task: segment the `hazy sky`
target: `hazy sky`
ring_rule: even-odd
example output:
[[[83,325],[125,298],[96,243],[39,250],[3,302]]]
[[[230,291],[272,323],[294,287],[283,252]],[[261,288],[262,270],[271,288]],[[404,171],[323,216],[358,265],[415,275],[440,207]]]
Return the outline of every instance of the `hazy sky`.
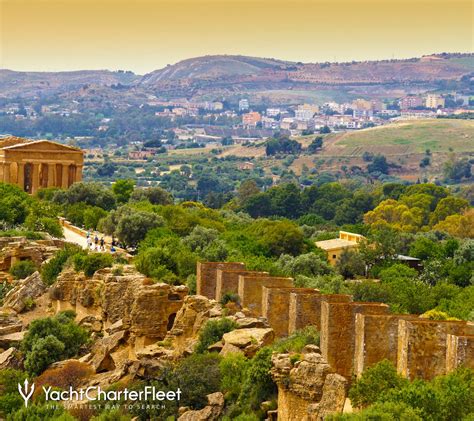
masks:
[[[0,0],[0,67],[21,70],[129,69],[142,74],[186,58],[210,54],[241,54],[307,62],[324,61],[339,61],[410,57],[437,52],[471,52],[473,48],[473,1],[467,0],[166,0]]]

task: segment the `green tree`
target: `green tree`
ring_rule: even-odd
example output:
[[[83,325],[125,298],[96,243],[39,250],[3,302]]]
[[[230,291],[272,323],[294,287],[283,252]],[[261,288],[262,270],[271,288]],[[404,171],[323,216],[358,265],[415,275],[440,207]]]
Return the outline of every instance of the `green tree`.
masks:
[[[388,174],[389,168],[389,166],[386,157],[380,154],[375,156],[374,157],[372,161],[367,167],[368,172],[371,173],[379,172],[383,174]]]
[[[336,269],[345,279],[352,278],[359,276],[364,276],[366,271],[366,264],[364,260],[362,255],[356,251],[345,249],[341,254],[336,264]]]
[[[317,136],[311,143],[308,147],[307,149],[309,153],[316,153],[318,150],[322,148],[323,144],[323,139],[321,136]]]
[[[131,196],[135,186],[135,181],[130,179],[120,179],[115,181],[112,186],[112,190],[115,196],[118,203],[124,203],[128,202]]]
[[[50,364],[56,361],[75,356],[78,352],[80,348],[88,339],[88,333],[74,322],[75,313],[71,312],[62,312],[53,317],[49,317],[32,321],[30,325],[27,333],[21,343],[21,349],[25,354],[25,367],[31,374],[38,375]]]
[[[27,216],[29,207],[31,200],[28,194],[15,185],[3,183],[0,183],[0,221],[9,225],[14,225],[23,223]]]
[[[237,195],[238,201],[241,206],[245,204],[251,197],[256,195],[261,192],[260,191],[256,182],[254,179],[247,179],[249,180],[245,180],[240,184]]]
[[[74,268],[77,272],[80,271],[84,271],[84,274],[88,277],[92,277],[97,270],[108,267],[111,267],[113,263],[113,256],[107,253],[89,253],[87,254],[76,254],[73,259],[74,263]]]
[[[18,392],[18,384],[22,384],[28,375],[24,372],[16,369],[7,368],[0,371],[0,416],[5,417],[9,414],[14,413],[23,407],[24,403]]]
[[[169,205],[173,203],[173,199],[172,195],[161,187],[150,187],[148,188],[136,188],[132,193],[130,197],[131,201],[136,202],[147,200],[154,205]]]
[[[101,184],[96,182],[79,182],[73,184],[67,191],[59,190],[53,196],[53,201],[57,203],[66,204],[72,204],[82,202],[88,205],[101,207],[103,209],[110,210],[116,207],[116,200],[112,191]]]
[[[356,381],[349,391],[349,397],[353,406],[358,407],[365,407],[378,401],[384,393],[392,389],[399,389],[407,385],[409,381],[399,375],[392,363],[387,360],[384,360],[366,369],[360,378],[356,380]]]

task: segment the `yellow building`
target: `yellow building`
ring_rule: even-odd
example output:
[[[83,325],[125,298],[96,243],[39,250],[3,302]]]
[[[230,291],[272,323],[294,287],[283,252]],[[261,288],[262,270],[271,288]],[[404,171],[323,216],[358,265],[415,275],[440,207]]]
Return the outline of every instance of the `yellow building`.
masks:
[[[444,98],[439,95],[433,94],[429,94],[426,99],[426,100],[425,104],[426,108],[436,109],[439,107],[443,107],[445,106],[445,102]]]
[[[316,246],[322,249],[326,252],[328,261],[332,266],[336,265],[337,261],[339,260],[340,256],[344,250],[354,249],[358,248],[361,241],[366,239],[365,237],[359,234],[352,233],[343,231],[339,231],[339,238],[327,240],[319,241],[315,242]]]

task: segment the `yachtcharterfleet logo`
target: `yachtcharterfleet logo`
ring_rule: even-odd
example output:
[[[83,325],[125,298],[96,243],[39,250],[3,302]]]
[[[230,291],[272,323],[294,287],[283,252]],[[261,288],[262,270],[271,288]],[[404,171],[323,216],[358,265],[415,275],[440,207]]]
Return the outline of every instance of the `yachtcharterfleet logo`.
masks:
[[[24,400],[25,407],[29,406],[28,405],[28,402],[34,392],[35,388],[35,383],[31,384],[31,387],[29,387],[29,384],[27,379],[25,379],[23,388],[19,382],[18,385],[18,389],[20,394]]]
[[[155,386],[146,386],[141,390],[130,390],[126,388],[121,390],[104,390],[99,386],[92,386],[85,388],[74,389],[71,387],[65,390],[60,390],[54,389],[50,386],[42,386],[46,401],[54,402],[82,401],[85,399],[89,401],[104,401],[106,402],[123,400],[132,403],[151,400],[160,402],[167,401],[180,401],[182,391],[179,388],[175,391],[167,391],[157,390]],[[24,385],[18,384],[18,389],[20,394],[24,400],[25,407],[27,407],[30,399],[34,392],[35,388],[34,382],[30,386],[26,379]]]

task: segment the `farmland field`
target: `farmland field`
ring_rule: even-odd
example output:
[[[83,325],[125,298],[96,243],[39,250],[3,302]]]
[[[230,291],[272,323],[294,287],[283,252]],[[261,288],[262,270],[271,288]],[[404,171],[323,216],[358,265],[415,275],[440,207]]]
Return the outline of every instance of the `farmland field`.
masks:
[[[457,153],[474,152],[474,121],[470,120],[442,119],[431,120],[405,121],[380,127],[332,135],[327,137],[323,155],[330,156],[361,156],[364,152],[381,153],[388,155],[396,155],[416,153],[423,153],[428,149],[435,153],[444,153],[452,150]]]

